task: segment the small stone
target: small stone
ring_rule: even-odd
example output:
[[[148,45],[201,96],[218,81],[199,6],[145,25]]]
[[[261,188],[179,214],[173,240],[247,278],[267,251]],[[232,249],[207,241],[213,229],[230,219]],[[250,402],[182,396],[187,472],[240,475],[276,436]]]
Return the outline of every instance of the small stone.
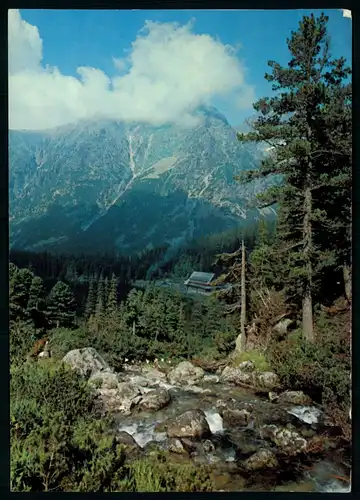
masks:
[[[258,388],[270,390],[270,391],[280,386],[280,383],[279,378],[275,373],[271,372],[260,372],[256,374],[256,384]]]
[[[279,466],[278,461],[276,457],[272,451],[265,449],[260,449],[250,457],[241,464],[248,471],[253,471],[266,468],[275,468]]]
[[[210,453],[214,451],[215,451],[215,445],[213,444],[211,440],[205,440],[203,444],[203,449],[205,453]]]
[[[276,400],[278,400],[279,397],[277,393],[270,391],[268,394],[269,400],[272,402]]]
[[[253,372],[255,371],[255,367],[254,363],[250,360],[246,361],[245,361],[239,364],[238,368],[244,372],[249,373]]]
[[[170,438],[168,444],[168,448],[170,452],[182,454],[187,452],[186,451],[182,443],[179,439],[174,438]]]

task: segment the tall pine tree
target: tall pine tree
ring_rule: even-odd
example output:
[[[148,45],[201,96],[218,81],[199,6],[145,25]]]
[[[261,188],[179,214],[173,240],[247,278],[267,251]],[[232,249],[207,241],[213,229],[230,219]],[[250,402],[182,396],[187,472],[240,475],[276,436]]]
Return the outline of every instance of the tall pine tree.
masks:
[[[96,309],[95,314],[98,319],[103,318],[105,313],[105,290],[103,273],[101,273],[97,283],[97,290]]]
[[[118,310],[118,280],[115,274],[113,272],[112,277],[109,286],[109,290],[107,304],[107,313],[110,317],[116,314]]]
[[[349,133],[349,121],[343,120],[340,127],[335,109],[342,113],[335,105],[336,100],[346,105],[351,101],[351,86],[347,79],[351,72],[343,58],[332,60],[329,51],[329,41],[326,27],[328,19],[324,14],[317,18],[304,16],[297,31],[292,33],[287,42],[291,55],[287,69],[274,61],[268,62],[273,72],[264,76],[272,85],[275,96],[260,99],[254,106],[259,115],[252,124],[253,132],[238,135],[239,140],[266,143],[270,146],[270,153],[257,171],[251,171],[241,177],[243,182],[280,173],[283,183],[269,189],[262,197],[263,202],[268,205],[278,202],[280,207],[281,225],[280,239],[284,245],[284,251],[290,255],[288,270],[289,275],[297,279],[299,284],[298,292],[302,302],[302,312],[303,334],[307,340],[314,342],[312,293],[315,270],[314,263],[319,258],[319,250],[314,233],[314,221],[328,216],[318,211],[319,199],[328,195],[334,200],[337,196],[329,192],[334,188],[339,199],[343,199],[339,190],[349,183],[349,154],[346,150]],[[322,227],[318,233],[324,233],[327,229]],[[336,134],[332,130],[332,124],[336,125]]]
[[[60,281],[58,281],[52,289],[49,295],[48,313],[51,322],[54,326],[59,327],[61,326],[66,327],[74,326],[75,322],[76,308],[76,301],[73,293],[68,285]]]
[[[88,319],[92,316],[94,316],[96,307],[96,284],[95,280],[93,276],[91,276],[89,280],[89,286],[88,291],[87,300],[85,308],[85,315],[86,319]]]

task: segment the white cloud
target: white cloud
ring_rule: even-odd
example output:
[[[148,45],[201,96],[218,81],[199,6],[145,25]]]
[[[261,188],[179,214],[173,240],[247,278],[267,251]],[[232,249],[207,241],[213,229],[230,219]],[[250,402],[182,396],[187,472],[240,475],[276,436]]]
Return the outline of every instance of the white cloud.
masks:
[[[351,10],[345,9],[341,9],[343,13],[343,17],[352,19],[352,14]]]
[[[78,78],[64,75],[55,67],[42,67],[42,42],[38,29],[22,19],[18,10],[9,10],[9,123],[11,129],[44,129],[96,116],[129,121],[142,121],[157,124],[174,121],[188,123],[194,120],[191,113],[196,106],[217,96],[230,96],[239,108],[250,108],[255,98],[253,87],[246,83],[244,69],[232,47],[227,46],[207,35],[194,35],[191,24],[182,26],[174,23],[163,24],[147,21],[134,42],[126,60],[113,58],[114,66],[120,73],[111,80],[99,69],[87,67],[77,68]]]

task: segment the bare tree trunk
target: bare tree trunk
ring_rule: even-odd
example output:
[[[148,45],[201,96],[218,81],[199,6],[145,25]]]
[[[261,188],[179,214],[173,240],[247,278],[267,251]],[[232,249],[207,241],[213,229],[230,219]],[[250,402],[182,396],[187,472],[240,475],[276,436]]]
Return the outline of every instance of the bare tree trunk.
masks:
[[[242,240],[242,255],[241,278],[241,305],[240,328],[240,335],[237,340],[236,345],[237,350],[243,352],[246,348],[246,332],[245,328],[246,322],[246,294],[245,277],[246,261],[244,240]]]
[[[350,266],[345,262],[343,266],[343,271],[344,287],[346,300],[350,303],[351,302],[352,294],[351,270]]]
[[[311,257],[312,235],[312,226],[311,222],[312,206],[312,194],[311,190],[308,186],[305,190],[304,209],[303,229],[304,247],[303,254],[304,254],[306,270],[305,286],[303,298],[302,311],[303,334],[306,340],[313,343],[315,340],[314,336],[313,321],[312,298],[312,268]]]

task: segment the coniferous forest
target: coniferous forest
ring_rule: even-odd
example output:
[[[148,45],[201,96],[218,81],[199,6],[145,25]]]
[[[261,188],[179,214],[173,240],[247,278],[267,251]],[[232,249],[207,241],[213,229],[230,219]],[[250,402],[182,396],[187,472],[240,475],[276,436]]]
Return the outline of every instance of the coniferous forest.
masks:
[[[240,142],[266,143],[271,149],[259,168],[238,176],[237,182],[244,183],[274,175],[281,175],[282,182],[258,196],[257,207],[276,206],[277,219],[262,217],[252,225],[195,240],[185,248],[169,253],[167,246],[131,255],[60,254],[11,250],[9,269],[11,388],[11,490],[16,491],[190,491],[274,490],[281,485],[304,481],[304,475],[336,455],[338,464],[346,464],[345,472],[328,472],[347,485],[351,458],[351,271],[352,101],[351,71],[346,60],[331,57],[326,15],[304,17],[288,40],[289,60],[285,67],[272,60],[265,78],[276,92],[255,102],[256,118],[249,120],[250,132],[237,134]],[[173,414],[167,416],[166,426],[158,432],[167,432],[168,448],[158,448],[154,439],[141,449],[124,430],[118,436],[114,429],[123,422],[118,413],[142,423],[141,411],[153,411],[148,395],[160,391],[169,391],[167,403],[183,405],[188,401],[184,387],[200,386],[196,408],[216,406],[229,444],[225,446],[205,431],[193,436],[174,432]],[[110,369],[92,384],[73,366],[72,350],[90,350]],[[208,295],[185,293],[179,286],[195,271],[215,273],[215,283],[232,285]],[[234,468],[225,471],[200,458],[221,448],[234,450]],[[315,420],[285,420],[294,407],[313,408],[324,416]],[[118,392],[117,383],[130,386],[137,383],[146,390],[133,396]],[[173,386],[158,389],[149,382],[153,375]],[[179,376],[174,371],[184,362],[190,363]],[[240,395],[235,390],[251,391],[252,397]],[[124,378],[131,369],[136,371],[132,380]],[[129,397],[132,402],[125,412],[122,405]],[[199,416],[196,425],[208,429]],[[284,434],[292,446],[281,444]],[[180,427],[192,426],[184,420]],[[183,412],[196,410],[184,406]]]

